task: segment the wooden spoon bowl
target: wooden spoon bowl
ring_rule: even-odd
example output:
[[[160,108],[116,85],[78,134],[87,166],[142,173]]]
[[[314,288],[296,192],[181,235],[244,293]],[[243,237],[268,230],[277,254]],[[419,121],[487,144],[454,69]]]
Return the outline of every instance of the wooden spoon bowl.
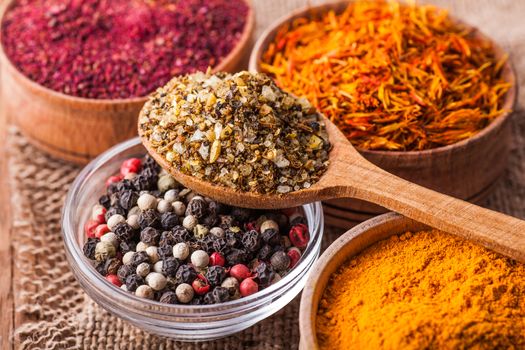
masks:
[[[405,152],[357,149],[367,160],[387,171],[407,180],[448,195],[475,203],[480,203],[490,192],[492,186],[505,170],[511,145],[510,128],[510,119],[512,112],[504,113],[473,137],[454,144],[429,150]],[[342,12],[352,1],[344,0],[331,2],[316,6],[307,6],[276,20],[258,39],[251,53],[249,69],[255,72],[261,72],[262,56],[281,28],[286,27],[298,18],[318,18],[329,11]],[[372,203],[351,198],[340,198],[325,201],[328,207],[339,214],[327,213],[327,223],[334,223],[341,228],[349,228],[348,220],[359,221],[386,212],[385,208]],[[511,111],[515,108],[517,92],[516,74],[508,61],[503,68],[503,77],[513,85],[506,95],[502,109]],[[501,58],[505,53],[498,45],[494,44],[496,55]],[[480,37],[491,40],[477,29],[475,33]],[[454,19],[459,23],[468,26],[460,20]]]
[[[31,143],[46,152],[59,158],[78,163],[85,163],[112,146],[120,142],[136,136],[137,117],[147,97],[120,99],[94,99],[75,97],[49,89],[31,80],[20,72],[11,62],[2,49],[0,32],[0,61],[3,90],[2,107],[6,109],[7,115],[15,122]],[[213,70],[235,72],[248,56],[255,22],[253,6],[251,0],[244,0],[249,8],[247,20],[240,38],[233,49]],[[0,10],[0,25],[6,13],[14,5],[15,1],[3,1]]]
[[[301,299],[299,320],[300,334],[300,349],[317,349],[318,345],[316,333],[316,318],[319,304],[330,277],[342,264],[352,257],[360,253],[365,249],[375,243],[391,236],[404,233],[408,231],[418,232],[427,229],[429,227],[395,213],[388,213],[369,220],[348,231],[340,237],[328,247],[314,266],[312,270],[317,272],[310,274],[303,291]]]

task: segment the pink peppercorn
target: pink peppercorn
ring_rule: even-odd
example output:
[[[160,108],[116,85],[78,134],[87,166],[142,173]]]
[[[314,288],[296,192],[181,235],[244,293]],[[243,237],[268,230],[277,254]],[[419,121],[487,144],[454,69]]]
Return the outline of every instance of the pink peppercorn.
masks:
[[[141,160],[137,158],[130,158],[123,162],[120,169],[120,174],[124,177],[130,173],[138,173],[141,167]]]
[[[240,294],[244,297],[251,295],[257,292],[258,292],[259,288],[258,284],[255,282],[253,278],[248,278],[243,280],[240,284],[239,291],[240,289]]]
[[[101,224],[106,222],[105,217],[105,215],[107,211],[107,209],[100,205],[98,205],[94,207],[92,213],[92,219],[96,221]]]
[[[101,238],[102,236],[110,231],[109,227],[105,224],[99,224],[95,229],[94,236],[97,238]]]
[[[203,295],[207,293],[210,289],[211,288],[206,279],[203,275],[199,274],[197,278],[193,281],[192,286],[196,294],[201,295]]]
[[[210,256],[210,260],[209,264],[212,266],[224,266],[225,264],[225,259],[223,255],[217,252],[213,252]]]
[[[231,277],[235,277],[237,280],[241,281],[251,276],[251,274],[250,270],[246,265],[242,264],[237,264],[233,266],[232,266],[229,272],[229,273]]]
[[[5,16],[2,25],[2,44],[7,55],[17,69],[34,81],[53,90],[79,97],[101,99],[127,98],[145,96],[166,83],[175,75],[190,73],[216,66],[234,48],[240,37],[247,19],[248,7],[243,0],[153,0],[18,0]]]
[[[120,287],[122,284],[117,275],[113,274],[109,274],[105,277],[107,281],[118,287]]]
[[[85,223],[84,227],[85,233],[88,238],[95,238],[95,233],[96,229],[99,224],[99,222],[95,220],[89,220]]]
[[[301,257],[301,252],[298,248],[294,247],[291,247],[287,252],[287,254],[290,259],[290,263],[288,268],[290,269],[294,267],[300,259]]]
[[[289,236],[290,240],[294,246],[295,246],[302,249],[306,247],[310,239],[308,227],[306,225],[302,224],[297,224],[290,229]]]

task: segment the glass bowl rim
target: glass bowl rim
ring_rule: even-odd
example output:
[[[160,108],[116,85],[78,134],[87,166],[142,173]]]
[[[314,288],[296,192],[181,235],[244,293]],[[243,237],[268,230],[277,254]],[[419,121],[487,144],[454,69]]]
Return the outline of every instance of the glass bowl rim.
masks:
[[[306,249],[302,252],[301,259],[292,270],[276,283],[249,296],[222,303],[206,305],[170,304],[138,297],[131,293],[113,285],[97,272],[94,267],[84,255],[82,247],[76,242],[75,223],[75,213],[76,209],[73,205],[81,192],[87,178],[93,174],[114,157],[130,148],[141,145],[139,137],[135,137],[114,146],[97,157],[85,166],[77,176],[68,191],[61,214],[61,232],[66,251],[70,254],[81,274],[94,283],[96,288],[108,298],[113,298],[115,303],[122,302],[129,304],[128,302],[138,303],[141,310],[146,308],[151,312],[155,312],[160,306],[159,315],[168,312],[174,316],[186,317],[195,316],[206,316],[206,312],[223,311],[250,305],[255,301],[263,300],[282,288],[288,283],[296,279],[307,266],[311,256],[315,256],[322,239],[324,222],[321,203],[317,202],[304,205],[305,210],[311,210],[313,217],[314,228],[309,227],[310,241]],[[179,316],[178,311],[195,311],[199,310],[198,314],[182,313]],[[75,278],[77,273],[74,272]]]

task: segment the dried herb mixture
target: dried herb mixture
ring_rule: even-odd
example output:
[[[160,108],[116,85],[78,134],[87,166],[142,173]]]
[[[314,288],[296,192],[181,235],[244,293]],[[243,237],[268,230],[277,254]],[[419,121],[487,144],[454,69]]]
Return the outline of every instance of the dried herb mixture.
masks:
[[[354,145],[362,149],[408,151],[429,149],[455,143],[473,136],[502,114],[504,97],[511,85],[501,75],[507,57],[498,56],[493,44],[474,30],[453,20],[446,12],[431,6],[406,5],[393,1],[354,1],[340,14],[330,11],[312,19],[300,18],[279,31],[263,56],[262,71],[271,74],[279,86],[299,96],[305,97],[340,128]]]
[[[282,90],[266,75],[241,72],[233,75],[224,73],[212,74],[198,73],[175,78],[154,93],[142,110],[139,124],[139,134],[148,140],[152,147],[179,171],[213,183],[247,192],[264,193],[285,193],[309,187],[318,180],[327,168],[330,145],[321,117],[306,99],[298,99]]]

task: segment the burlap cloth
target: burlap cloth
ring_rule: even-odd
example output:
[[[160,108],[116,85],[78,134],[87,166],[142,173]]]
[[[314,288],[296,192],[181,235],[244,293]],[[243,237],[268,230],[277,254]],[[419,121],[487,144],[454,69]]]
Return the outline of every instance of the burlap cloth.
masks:
[[[79,167],[54,159],[40,152],[28,144],[15,128],[11,128],[8,136],[10,177],[13,200],[14,235],[11,243],[14,259],[14,290],[17,327],[13,339],[22,348],[90,348],[94,349],[119,348],[131,349],[135,348],[262,349],[282,349],[297,348],[299,339],[298,320],[298,298],[272,317],[239,334],[213,342],[197,343],[178,343],[146,333],[112,316],[92,302],[79,287],[68,267],[60,235],[60,211],[68,187],[78,172]],[[436,4],[450,8],[454,14],[479,27],[502,44],[510,52],[517,72],[525,72],[525,28],[522,21],[525,16],[525,2],[509,0],[490,1],[486,0],[453,1],[439,0]],[[487,206],[525,219],[525,123],[523,110],[515,114],[513,125],[514,146],[508,169],[487,202]],[[274,19],[306,3],[299,0],[254,0],[257,16],[257,35]],[[325,246],[341,232],[327,227]],[[523,105],[523,88],[519,98]]]

